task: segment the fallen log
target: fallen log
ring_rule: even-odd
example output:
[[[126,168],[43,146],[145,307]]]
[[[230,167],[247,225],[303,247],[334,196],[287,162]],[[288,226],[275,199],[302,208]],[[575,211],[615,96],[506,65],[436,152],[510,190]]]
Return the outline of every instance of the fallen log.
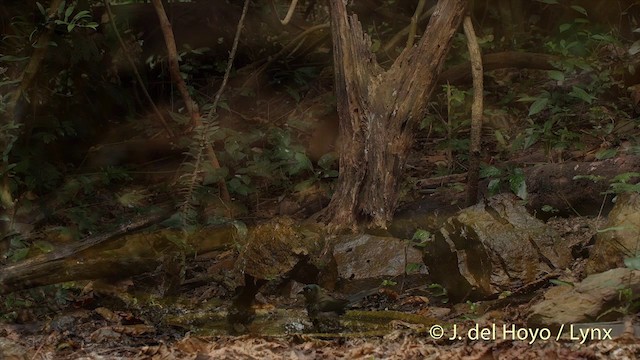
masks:
[[[163,265],[171,265],[177,254],[183,253],[187,256],[197,253],[203,253],[223,248],[232,242],[236,232],[233,226],[203,229],[186,235],[179,230],[167,229],[151,232],[135,232],[162,221],[168,216],[165,210],[151,215],[147,215],[120,227],[116,230],[87,239],[79,243],[63,246],[50,253],[42,255],[0,268],[0,294],[8,293],[40,286],[72,281],[108,278],[114,279],[125,278],[152,271]]]
[[[616,195],[606,192],[611,190],[610,183],[618,175],[626,173],[640,171],[640,156],[621,156],[621,157],[591,162],[572,161],[561,163],[550,163],[534,166],[525,170],[527,189],[529,195],[527,207],[531,210],[539,212],[545,205],[555,208],[558,212],[548,213],[548,216],[543,216],[539,213],[537,217],[549,217],[553,215],[568,215],[591,216],[607,214],[613,206],[612,198]],[[637,177],[631,181],[634,183],[638,181]]]
[[[611,181],[618,175],[633,172],[640,172],[640,156],[625,155],[615,158],[592,162],[584,161],[571,161],[560,163],[544,163],[526,167],[521,163],[513,162],[512,165],[524,167],[527,189],[527,208],[540,218],[544,219],[555,215],[560,216],[578,215],[585,216],[606,215],[613,205],[612,199],[616,194],[609,194]],[[463,182],[467,180],[465,174],[458,174],[445,177],[419,180],[416,185],[418,191],[423,192],[440,187],[452,182]],[[422,213],[445,207],[453,202],[449,196],[444,204],[427,204],[422,200],[404,207],[401,213]],[[483,192],[483,196],[487,197],[487,188],[489,180],[482,181],[480,187]],[[542,212],[544,206],[555,209],[551,212]],[[632,183],[638,182],[637,177]]]

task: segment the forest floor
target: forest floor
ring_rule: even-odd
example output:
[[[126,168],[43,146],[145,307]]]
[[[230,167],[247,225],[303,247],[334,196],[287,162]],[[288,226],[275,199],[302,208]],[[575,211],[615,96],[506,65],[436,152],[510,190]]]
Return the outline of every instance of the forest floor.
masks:
[[[606,359],[635,359],[640,357],[640,341],[631,334],[605,339],[584,340],[566,331],[556,340],[556,329],[549,340],[521,333],[514,338],[504,334],[504,326],[526,329],[526,317],[531,305],[544,294],[542,288],[527,301],[514,301],[498,308],[482,302],[451,304],[435,299],[424,299],[411,290],[382,299],[379,295],[367,299],[360,307],[366,310],[396,310],[410,314],[424,315],[434,321],[426,326],[394,319],[383,334],[372,336],[347,331],[328,334],[283,329],[277,334],[266,335],[258,329],[239,336],[229,335],[224,323],[209,334],[198,327],[195,313],[192,326],[173,326],[167,317],[190,311],[214,298],[225,300],[209,307],[209,312],[228,307],[229,296],[220,284],[210,283],[193,286],[178,298],[161,304],[150,300],[144,306],[124,297],[122,291],[134,285],[129,281],[108,284],[89,281],[81,291],[67,293],[68,305],[41,309],[36,320],[34,311],[25,309],[14,323],[0,324],[0,358],[4,360],[25,359]],[[257,304],[265,314],[275,314],[278,308],[292,314],[287,326],[305,323],[302,299],[296,296],[258,295]],[[590,233],[583,217],[552,219],[548,223],[565,236],[589,237]],[[203,262],[191,264],[186,272],[193,276],[229,256],[222,253]],[[569,280],[582,277],[584,259],[577,259],[566,275]],[[475,329],[489,331],[483,339],[473,339]],[[192,304],[190,310],[180,304]],[[59,292],[48,296],[60,296]],[[438,337],[438,329],[444,332]],[[453,336],[454,327],[458,336]]]
[[[0,322],[0,360],[48,359],[356,359],[640,359],[640,342],[632,334],[606,339],[583,341],[569,333],[562,333],[556,340],[557,330],[549,330],[552,335],[549,339],[535,338],[529,332],[515,339],[500,332],[503,326],[536,331],[526,328],[526,317],[531,307],[544,293],[545,289],[540,289],[524,301],[508,302],[496,309],[479,302],[452,304],[433,298],[427,298],[420,292],[408,290],[394,294],[383,304],[379,298],[370,299],[362,307],[366,310],[382,311],[391,310],[428,317],[432,322],[428,325],[419,325],[399,320],[392,321],[384,334],[365,335],[354,332],[341,332],[322,334],[301,330],[296,326],[307,321],[293,315],[291,323],[297,331],[282,330],[276,334],[253,331],[237,336],[229,335],[224,323],[213,332],[202,331],[196,323],[203,318],[194,308],[205,305],[210,312],[222,311],[229,306],[231,295],[227,287],[213,279],[206,283],[188,282],[193,279],[206,278],[211,269],[233,266],[235,258],[230,251],[222,251],[189,263],[180,298],[168,301],[151,295],[145,300],[123,295],[141,283],[148,282],[148,294],[153,292],[155,278],[139,279],[136,285],[130,280],[91,282],[80,282],[70,287],[48,287],[2,297],[5,307],[13,310],[12,321]],[[423,138],[418,140],[409,165],[408,176],[418,180],[428,180],[436,175],[436,164],[456,162],[450,153]],[[582,225],[591,218],[577,216],[560,219],[553,218],[547,223],[563,236],[577,237],[586,246],[594,235],[594,228]],[[301,299],[291,294],[259,296],[258,305],[267,315],[279,309],[305,311]],[[525,163],[561,162],[576,159],[574,152],[548,154],[538,148],[511,155]],[[574,281],[584,278],[584,258],[578,258],[559,280]],[[463,179],[453,176],[436,187],[460,190]],[[185,317],[194,316],[193,324],[171,324],[167,317],[177,315]],[[593,151],[585,150],[579,160],[593,161]],[[483,330],[490,331],[484,339],[475,339],[471,335]],[[422,196],[440,191],[435,189],[419,189]],[[592,139],[585,149],[598,149],[599,144]],[[487,158],[487,163],[501,162],[505,159]],[[449,193],[443,191],[441,196],[450,200]],[[453,337],[454,328],[460,337]],[[185,308],[178,304],[191,304]],[[491,332],[495,325],[497,333]]]

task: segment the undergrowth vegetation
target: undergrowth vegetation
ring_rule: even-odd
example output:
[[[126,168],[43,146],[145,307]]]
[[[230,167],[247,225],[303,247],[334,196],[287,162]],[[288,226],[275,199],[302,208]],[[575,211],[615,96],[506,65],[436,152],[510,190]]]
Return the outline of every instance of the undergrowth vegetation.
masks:
[[[245,105],[260,91],[241,70],[245,66],[268,64],[257,77],[272,91],[283,95],[260,100],[278,107],[302,108],[305,114],[313,99],[331,86],[330,44],[318,40],[321,45],[298,56],[293,48],[288,56],[265,61],[284,40],[272,33],[272,42],[244,52],[231,75],[230,86],[219,105],[219,115],[203,134],[192,129],[167,75],[165,53],[146,54],[145,34],[123,17],[114,19],[128,49],[121,48],[110,25],[96,18],[101,1],[62,1],[52,17],[42,2],[13,5],[14,14],[7,25],[0,49],[0,143],[2,147],[3,206],[2,221],[12,225],[44,203],[47,213],[24,217],[35,224],[66,229],[74,241],[155,206],[152,199],[162,193],[186,205],[183,213],[192,225],[221,223],[232,217],[251,221],[268,200],[277,205],[292,196],[316,191],[323,204],[331,197],[332,183],[338,176],[337,153],[330,151],[311,161],[308,148],[313,126],[303,130],[294,125],[310,119],[280,111],[279,118]],[[522,169],[505,161],[541,149],[549,161],[562,162],[589,153],[595,160],[616,157],[622,143],[629,143],[625,151],[637,154],[638,118],[625,78],[637,71],[634,59],[636,44],[613,28],[592,22],[588,11],[577,4],[546,0],[536,4],[570,14],[567,21],[545,26],[532,13],[525,31],[514,33],[493,9],[485,10],[485,17],[474,17],[483,52],[514,51],[544,53],[554,57],[554,70],[502,69],[486,72],[485,96],[487,100],[484,140],[486,150],[482,173],[491,193],[507,188],[525,200],[527,192]],[[470,84],[445,84],[433,98],[429,116],[422,123],[418,139],[434,147],[415,150],[443,154],[441,160],[412,168],[427,168],[427,173],[411,174],[411,178],[456,174],[466,171],[471,94]],[[104,141],[116,143],[137,139],[156,139],[166,136],[141,95],[140,86],[147,87],[156,101],[166,104],[165,118],[180,135],[168,142],[174,161],[163,167],[143,167],[147,162],[120,161],[89,169],[86,160]],[[211,94],[227,65],[221,56],[211,56],[210,48],[185,45],[179,49],[181,74],[204,113],[211,108]],[[397,49],[385,46],[403,24],[364,18],[372,38],[372,46],[379,58],[391,57]],[[33,253],[52,251],[54,245],[26,240],[16,231],[7,236],[5,261],[17,261]],[[45,56],[29,89],[19,87],[26,70],[41,45],[37,41],[49,32]],[[198,135],[213,144],[221,165],[216,168],[202,158]],[[468,59],[464,37],[459,35],[449,56],[449,64],[461,64]],[[143,72],[145,84],[137,84],[125,54],[131,56]],[[219,182],[225,182],[234,204],[220,205]],[[309,7],[309,17],[320,23],[328,18],[321,8]],[[181,179],[194,172],[199,175],[187,193]],[[105,140],[104,134],[123,126],[127,135]],[[257,3],[250,10],[258,13],[272,11]],[[212,208],[232,207],[233,211],[208,211]],[[384,5],[391,10],[398,4],[391,0]],[[143,178],[158,173],[161,180]],[[126,153],[125,160],[131,160],[137,153]],[[400,8],[400,12],[411,14],[411,9]]]

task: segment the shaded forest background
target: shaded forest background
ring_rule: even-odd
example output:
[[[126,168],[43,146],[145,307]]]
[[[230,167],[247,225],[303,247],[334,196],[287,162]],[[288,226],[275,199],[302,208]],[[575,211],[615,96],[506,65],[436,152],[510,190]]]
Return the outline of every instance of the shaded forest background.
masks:
[[[0,63],[2,171],[3,262],[14,261],[53,249],[59,243],[78,241],[89,234],[124,223],[133,215],[162,208],[179,209],[166,225],[183,227],[230,222],[244,224],[278,215],[311,216],[328,204],[339,171],[335,144],[338,129],[328,10],[324,2],[300,1],[288,25],[282,23],[290,3],[279,1],[253,2],[249,7],[226,90],[213,111],[214,98],[223,78],[242,5],[208,1],[164,2],[180,57],[180,74],[202,115],[210,114],[203,129],[190,118],[187,105],[170,76],[166,48],[156,13],[150,3],[112,2],[113,23],[102,1],[59,2],[59,8],[48,11],[47,4],[29,1],[4,1],[0,6],[2,38]],[[482,174],[484,192],[512,191],[525,199],[527,191],[522,169],[529,163],[600,159],[636,152],[638,89],[638,17],[640,4],[635,1],[537,1],[499,0],[470,2],[470,12],[485,58],[485,119]],[[458,204],[467,167],[471,88],[466,41],[461,32],[456,35],[427,116],[422,121],[401,189],[401,205],[428,195],[435,206]],[[390,65],[406,44],[417,1],[368,1],[350,3],[349,11],[357,14],[372,39],[372,50],[381,66]],[[214,147],[218,165],[199,159],[199,136],[205,136]],[[435,2],[426,2],[414,35],[419,39]],[[36,55],[44,58],[34,71],[29,66]]]

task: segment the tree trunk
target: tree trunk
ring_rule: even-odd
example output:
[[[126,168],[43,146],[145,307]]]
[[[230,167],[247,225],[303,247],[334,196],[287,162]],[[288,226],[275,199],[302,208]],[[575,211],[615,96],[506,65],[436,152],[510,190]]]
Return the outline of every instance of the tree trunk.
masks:
[[[464,16],[467,0],[440,0],[428,26],[418,45],[404,50],[389,69],[385,71],[377,63],[371,51],[370,37],[364,33],[356,15],[348,16],[343,0],[331,0],[330,4],[335,70],[335,89],[340,120],[340,173],[335,192],[328,207],[320,214],[320,219],[329,223],[331,228],[355,228],[360,225],[384,228],[391,219],[396,208],[398,197],[398,180],[402,173],[412,142],[415,129],[424,116],[429,98],[437,83],[439,73],[452,39]]]

